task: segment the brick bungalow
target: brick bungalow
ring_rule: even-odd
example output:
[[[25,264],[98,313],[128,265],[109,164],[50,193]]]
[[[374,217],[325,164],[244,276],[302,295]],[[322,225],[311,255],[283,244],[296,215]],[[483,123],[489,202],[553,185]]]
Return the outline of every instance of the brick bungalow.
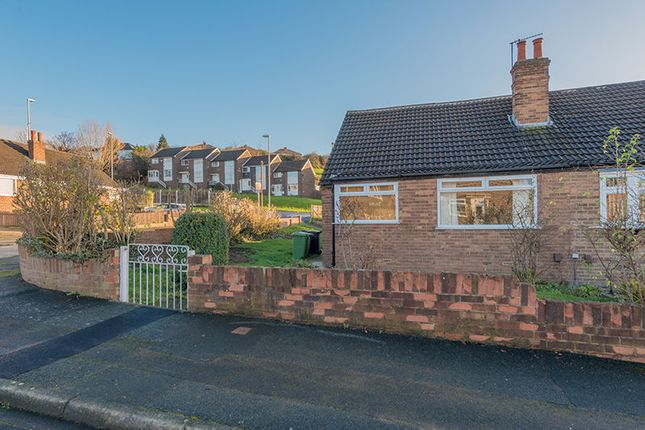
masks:
[[[319,192],[316,188],[316,179],[314,170],[311,163],[308,159],[303,159],[299,160],[291,160],[283,161],[274,168],[272,180],[272,195],[277,196],[287,195],[290,196],[297,196],[314,198],[319,196]]]
[[[511,69],[512,95],[480,99],[394,107],[347,112],[322,177],[323,227],[326,237],[323,256],[326,265],[344,268],[369,263],[371,267],[404,270],[488,273],[502,275],[511,274],[511,233],[518,225],[518,207],[533,226],[541,226],[544,244],[539,257],[543,278],[555,280],[600,282],[599,266],[583,229],[596,226],[605,217],[616,191],[612,186],[612,160],[603,152],[602,145],[612,127],[619,126],[626,137],[645,132],[645,81],[641,81],[554,91],[549,91],[549,59],[542,56],[542,38],[533,39],[533,58],[526,59],[526,41],[517,43],[517,60]]]
[[[40,132],[32,131],[32,139],[28,144],[24,144],[4,139],[0,139],[0,213],[12,213],[14,210],[13,200],[19,185],[22,178],[21,173],[26,163],[30,160],[41,163],[54,163],[63,162],[75,156],[69,153],[46,148],[45,143]],[[97,170],[98,179],[107,187],[115,187],[117,185],[108,175],[101,171]]]

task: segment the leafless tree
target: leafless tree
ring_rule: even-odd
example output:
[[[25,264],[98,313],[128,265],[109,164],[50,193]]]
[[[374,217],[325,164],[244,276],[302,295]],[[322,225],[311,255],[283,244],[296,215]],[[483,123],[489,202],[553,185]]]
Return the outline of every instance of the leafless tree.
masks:
[[[356,231],[357,208],[355,201],[348,200],[335,207],[335,219],[343,221],[336,225],[336,230],[339,235],[339,246],[344,268],[353,270],[366,269],[376,269],[379,261],[377,253],[379,247],[384,245],[380,242],[361,240]]]
[[[122,145],[119,139],[111,134],[111,127],[109,123],[101,124],[96,121],[85,121],[80,125],[76,135],[76,151],[85,153],[96,162],[97,166],[103,171],[108,172],[110,168],[110,161],[118,162],[117,154]]]
[[[76,133],[66,131],[62,131],[54,136],[51,142],[52,147],[57,150],[67,152],[72,150],[77,146],[77,142]]]

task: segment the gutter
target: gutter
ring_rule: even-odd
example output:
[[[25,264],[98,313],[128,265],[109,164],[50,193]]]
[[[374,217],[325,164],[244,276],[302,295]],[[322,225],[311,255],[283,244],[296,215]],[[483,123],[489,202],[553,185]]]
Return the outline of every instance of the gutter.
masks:
[[[336,267],[336,254],[335,250],[336,246],[335,232],[336,230],[335,215],[335,203],[334,188],[333,184],[330,188],[331,188],[331,198],[332,204],[330,205],[332,214],[331,215],[331,267],[334,268]]]

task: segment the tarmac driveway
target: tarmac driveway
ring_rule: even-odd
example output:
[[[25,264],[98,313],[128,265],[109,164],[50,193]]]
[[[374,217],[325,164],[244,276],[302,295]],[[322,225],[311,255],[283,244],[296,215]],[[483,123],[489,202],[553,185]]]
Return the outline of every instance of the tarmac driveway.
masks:
[[[335,330],[235,317],[172,313],[45,291],[28,285],[14,277],[0,278],[0,376],[58,392],[101,401],[117,402],[200,417],[219,423],[253,429],[500,428],[627,429],[645,428],[645,366],[575,355],[504,348],[346,330]]]

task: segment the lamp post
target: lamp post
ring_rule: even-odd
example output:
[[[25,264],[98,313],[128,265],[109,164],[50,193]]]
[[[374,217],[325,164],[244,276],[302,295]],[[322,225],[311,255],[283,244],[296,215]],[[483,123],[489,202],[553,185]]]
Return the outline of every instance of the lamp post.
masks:
[[[112,134],[109,130],[107,133],[110,144],[110,166],[111,178],[113,181],[114,177],[113,160],[113,136]]]
[[[34,100],[36,99],[28,98],[27,99],[27,141],[29,141],[30,137],[30,133],[31,129],[30,124],[30,104],[36,101]]]
[[[267,183],[268,195],[268,208],[271,209],[271,196],[272,192],[271,185],[271,176],[272,178],[271,169],[271,163],[270,140],[270,134],[264,134],[262,137],[267,139],[268,162],[267,169],[267,173],[268,179]]]

